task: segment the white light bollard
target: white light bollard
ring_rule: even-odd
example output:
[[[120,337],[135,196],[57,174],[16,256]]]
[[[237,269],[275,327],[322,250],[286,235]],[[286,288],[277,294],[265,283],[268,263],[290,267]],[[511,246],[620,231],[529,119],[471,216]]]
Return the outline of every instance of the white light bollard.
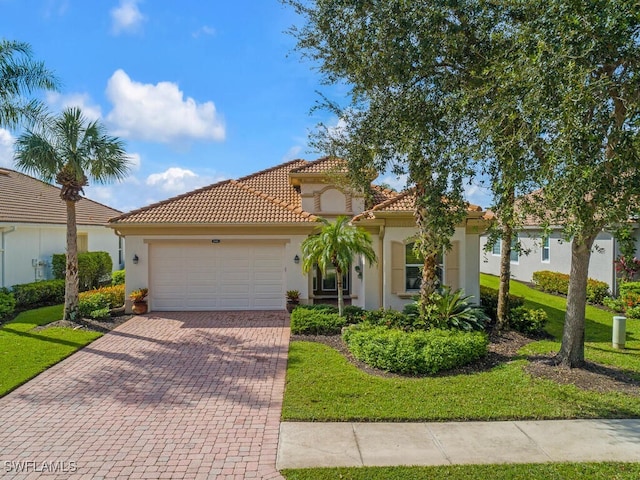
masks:
[[[626,317],[622,316],[613,316],[613,333],[612,344],[613,348],[620,349],[625,349],[626,331]]]

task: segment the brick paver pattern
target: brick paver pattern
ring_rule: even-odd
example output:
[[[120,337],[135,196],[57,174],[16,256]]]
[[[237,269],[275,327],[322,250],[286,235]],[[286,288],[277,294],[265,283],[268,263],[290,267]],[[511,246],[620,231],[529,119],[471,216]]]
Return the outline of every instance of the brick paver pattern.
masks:
[[[275,312],[221,312],[157,313],[136,317],[45,372],[0,400],[0,478],[88,478],[209,479],[282,478],[275,468],[279,423],[284,387],[289,335],[287,313]]]

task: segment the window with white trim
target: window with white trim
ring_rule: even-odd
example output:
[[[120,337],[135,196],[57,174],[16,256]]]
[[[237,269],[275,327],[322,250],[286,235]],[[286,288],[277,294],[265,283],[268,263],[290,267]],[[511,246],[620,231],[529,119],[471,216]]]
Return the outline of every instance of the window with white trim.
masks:
[[[501,239],[497,239],[495,243],[493,244],[492,249],[492,255],[496,256],[500,256],[501,254]]]
[[[516,234],[512,237],[511,242],[511,246],[510,261],[513,263],[518,263],[519,261],[519,253],[517,249],[518,241],[518,235]]]
[[[545,236],[547,237],[543,237],[542,241],[541,254],[541,261],[544,262],[550,262],[550,241],[549,236]]]
[[[405,244],[405,289],[407,292],[420,290],[422,278],[422,273],[424,262],[420,256],[414,251],[414,243]],[[436,270],[439,283],[441,283],[443,279],[443,273],[444,269],[443,260],[443,255],[439,253],[437,260],[437,268]]]

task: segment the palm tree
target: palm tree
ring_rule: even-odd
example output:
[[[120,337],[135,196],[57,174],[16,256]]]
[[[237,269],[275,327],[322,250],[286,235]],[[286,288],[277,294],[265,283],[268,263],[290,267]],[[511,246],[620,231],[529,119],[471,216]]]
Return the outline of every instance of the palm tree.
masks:
[[[349,268],[355,255],[363,255],[370,265],[377,261],[375,253],[372,247],[372,241],[368,232],[350,224],[349,218],[345,216],[339,216],[333,224],[325,219],[320,219],[323,223],[319,233],[305,239],[301,246],[303,258],[303,272],[307,273],[317,264],[323,275],[326,275],[327,267],[333,266],[336,270],[339,316],[343,315],[344,304],[342,279],[344,274]]]
[[[107,135],[102,125],[97,121],[88,122],[79,108],[72,107],[65,110],[58,116],[50,118],[35,131],[29,129],[16,140],[16,165],[28,173],[32,173],[48,182],[55,182],[61,186],[61,198],[65,201],[67,210],[67,257],[66,262],[64,319],[73,320],[77,316],[78,300],[78,271],[77,248],[76,204],[82,197],[83,187],[87,185],[89,178],[101,183],[112,180],[123,179],[129,170],[129,165],[123,143],[119,139]]]
[[[32,122],[43,116],[44,110],[41,102],[35,99],[25,100],[25,96],[41,89],[50,90],[56,90],[59,82],[53,74],[46,68],[42,62],[33,62],[30,44],[0,39],[0,127],[14,128],[22,121]]]

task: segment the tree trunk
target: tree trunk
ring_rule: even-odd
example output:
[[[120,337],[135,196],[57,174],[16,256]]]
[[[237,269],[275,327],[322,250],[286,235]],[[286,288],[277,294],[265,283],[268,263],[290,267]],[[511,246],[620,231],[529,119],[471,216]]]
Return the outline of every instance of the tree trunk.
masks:
[[[343,283],[342,279],[343,275],[341,269],[337,266],[335,266],[336,270],[336,280],[338,292],[338,304],[339,316],[343,316],[344,305],[343,292]]]
[[[437,270],[437,255],[432,254],[424,256],[424,262],[422,272],[422,279],[420,289],[420,297],[421,301],[419,303],[422,317],[426,319],[426,306],[429,304],[431,296],[437,289],[438,285]]]
[[[77,237],[76,214],[76,202],[72,200],[66,200],[67,212],[67,248],[66,263],[65,286],[64,320],[75,320],[78,314],[78,294],[79,290],[78,267]]]
[[[574,237],[571,248],[572,253],[568,295],[562,343],[557,359],[561,365],[571,368],[583,366],[584,361],[586,293],[588,274],[588,270],[592,246],[597,234],[592,234],[579,243]]]
[[[508,323],[509,307],[510,276],[511,246],[513,235],[513,230],[508,221],[502,227],[501,244],[500,277],[496,321],[495,330],[499,332],[505,329]]]

